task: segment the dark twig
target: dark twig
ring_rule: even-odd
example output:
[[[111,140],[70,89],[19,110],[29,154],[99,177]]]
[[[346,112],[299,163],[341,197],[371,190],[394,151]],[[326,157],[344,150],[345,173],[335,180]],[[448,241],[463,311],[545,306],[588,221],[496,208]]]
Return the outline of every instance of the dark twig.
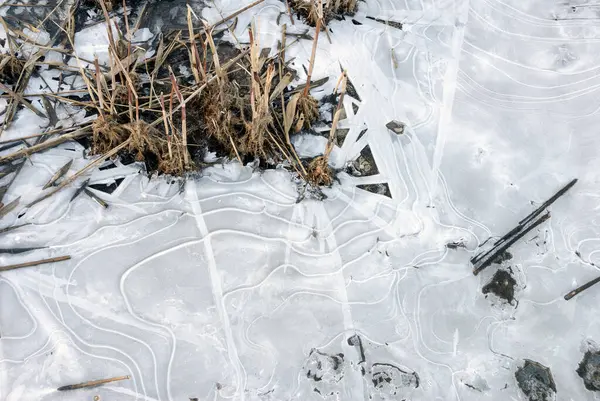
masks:
[[[594,279],[575,289],[570,292],[563,297],[567,301],[587,289],[600,282],[600,277],[598,277]]]
[[[520,239],[533,229],[545,221],[550,218],[550,213],[548,212],[542,216],[531,224],[524,228],[510,239],[505,242],[499,247],[495,247],[491,250],[485,253],[488,255],[493,249],[493,253],[488,257],[484,259],[480,262],[474,263],[474,267],[473,274],[476,275],[481,271],[487,267],[501,254],[506,251],[509,247]],[[481,261],[481,258],[477,259]]]
[[[526,227],[530,222],[544,211],[548,207],[553,204],[556,200],[567,192],[578,180],[574,179],[566,185],[536,209],[518,223],[518,225],[495,242],[493,248],[486,252],[477,255],[471,259],[471,263],[474,265],[478,263],[482,259],[486,258],[490,254],[494,252],[500,246]]]
[[[543,212],[543,210],[550,206],[553,203],[560,197],[566,193],[570,188],[574,186],[578,179],[576,178],[571,181],[545,202],[537,209],[525,218],[519,222],[520,225],[524,225],[535,218],[535,217]]]

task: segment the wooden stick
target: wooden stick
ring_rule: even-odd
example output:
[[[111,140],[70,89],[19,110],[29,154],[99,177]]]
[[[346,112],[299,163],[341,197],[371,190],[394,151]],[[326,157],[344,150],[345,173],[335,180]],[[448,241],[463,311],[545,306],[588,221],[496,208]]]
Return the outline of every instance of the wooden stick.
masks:
[[[567,301],[587,289],[600,282],[600,277],[599,277],[595,279],[594,279],[570,292],[563,297]]]
[[[12,270],[21,268],[34,266],[42,264],[51,263],[67,260],[71,259],[71,256],[65,255],[67,256],[62,256],[51,258],[34,261],[11,265],[5,266],[0,266],[0,272]]]
[[[112,382],[126,380],[130,379],[129,375],[125,376],[122,376],[105,379],[95,380],[77,384],[71,385],[61,386],[56,390],[61,391],[76,390],[77,389],[93,387]]]
[[[187,170],[189,166],[188,154],[187,145],[187,129],[186,106],[183,97],[179,89],[176,79],[170,66],[169,65],[169,70],[172,82],[172,86],[179,101],[181,108],[181,113],[182,129],[181,134],[183,145],[183,150],[184,168]]]

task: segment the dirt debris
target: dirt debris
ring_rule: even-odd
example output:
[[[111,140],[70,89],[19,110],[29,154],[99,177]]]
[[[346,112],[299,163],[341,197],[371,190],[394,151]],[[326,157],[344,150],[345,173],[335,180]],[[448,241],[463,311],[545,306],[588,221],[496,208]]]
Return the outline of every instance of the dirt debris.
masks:
[[[498,269],[495,273],[491,280],[483,286],[482,291],[483,294],[487,294],[491,293],[511,304],[512,304],[514,300],[515,290],[517,283],[510,272],[503,269]]]
[[[25,66],[25,62],[19,58],[13,55],[7,54],[0,54],[0,80],[3,84],[12,86],[16,84]]]

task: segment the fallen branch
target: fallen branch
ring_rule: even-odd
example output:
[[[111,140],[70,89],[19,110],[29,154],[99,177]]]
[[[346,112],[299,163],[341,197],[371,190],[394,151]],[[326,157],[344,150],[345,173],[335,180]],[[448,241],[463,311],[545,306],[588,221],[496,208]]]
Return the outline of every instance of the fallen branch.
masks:
[[[45,259],[34,261],[17,264],[10,265],[6,266],[0,266],[0,272],[12,270],[44,264],[57,262],[71,259],[71,256],[62,256]]]

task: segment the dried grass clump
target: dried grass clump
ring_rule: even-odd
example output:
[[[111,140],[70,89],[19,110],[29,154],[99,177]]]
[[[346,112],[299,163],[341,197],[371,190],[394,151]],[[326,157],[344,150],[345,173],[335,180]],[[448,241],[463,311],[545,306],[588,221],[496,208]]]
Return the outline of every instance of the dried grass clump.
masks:
[[[7,54],[0,54],[0,81],[5,84],[15,84],[18,80],[20,75],[24,69],[26,63],[13,55]]]
[[[169,146],[169,142],[161,132],[144,121],[138,121],[123,124],[115,121],[111,118],[98,118],[92,125],[93,138],[92,149],[92,154],[104,154],[127,141],[125,150],[134,156],[137,161],[145,161],[149,156],[157,160],[157,171],[165,174],[180,175],[186,171],[185,156],[186,148],[180,143]]]
[[[277,82],[275,73],[276,69],[275,63],[276,59],[267,59],[261,56],[259,47],[251,34],[251,46],[249,59],[239,64],[250,73],[231,75],[219,70],[218,64],[216,74],[220,78],[209,83],[200,98],[199,107],[201,116],[204,120],[206,134],[210,137],[216,139],[231,157],[236,157],[240,160],[246,156],[263,159],[279,160],[288,157],[281,152],[280,144],[282,135],[275,125],[275,120],[280,119],[281,111],[274,108],[272,100],[274,87]]]
[[[309,163],[307,170],[307,181],[314,186],[330,186],[333,182],[333,173],[332,169],[328,166],[328,155],[323,155],[315,158]]]
[[[358,6],[358,0],[323,0],[323,23],[326,24],[333,19],[338,18],[344,15],[354,15]],[[292,10],[306,21],[310,26],[317,26],[317,22],[319,18],[319,11],[318,13],[319,4],[319,0],[289,0],[289,4]]]
[[[223,148],[229,150],[229,157],[236,157],[236,152],[233,146],[241,134],[244,126],[244,105],[239,95],[239,91],[237,87],[227,80],[223,82],[214,81],[208,84],[200,98],[198,110],[200,115],[204,120],[205,133],[210,138],[216,139]]]

